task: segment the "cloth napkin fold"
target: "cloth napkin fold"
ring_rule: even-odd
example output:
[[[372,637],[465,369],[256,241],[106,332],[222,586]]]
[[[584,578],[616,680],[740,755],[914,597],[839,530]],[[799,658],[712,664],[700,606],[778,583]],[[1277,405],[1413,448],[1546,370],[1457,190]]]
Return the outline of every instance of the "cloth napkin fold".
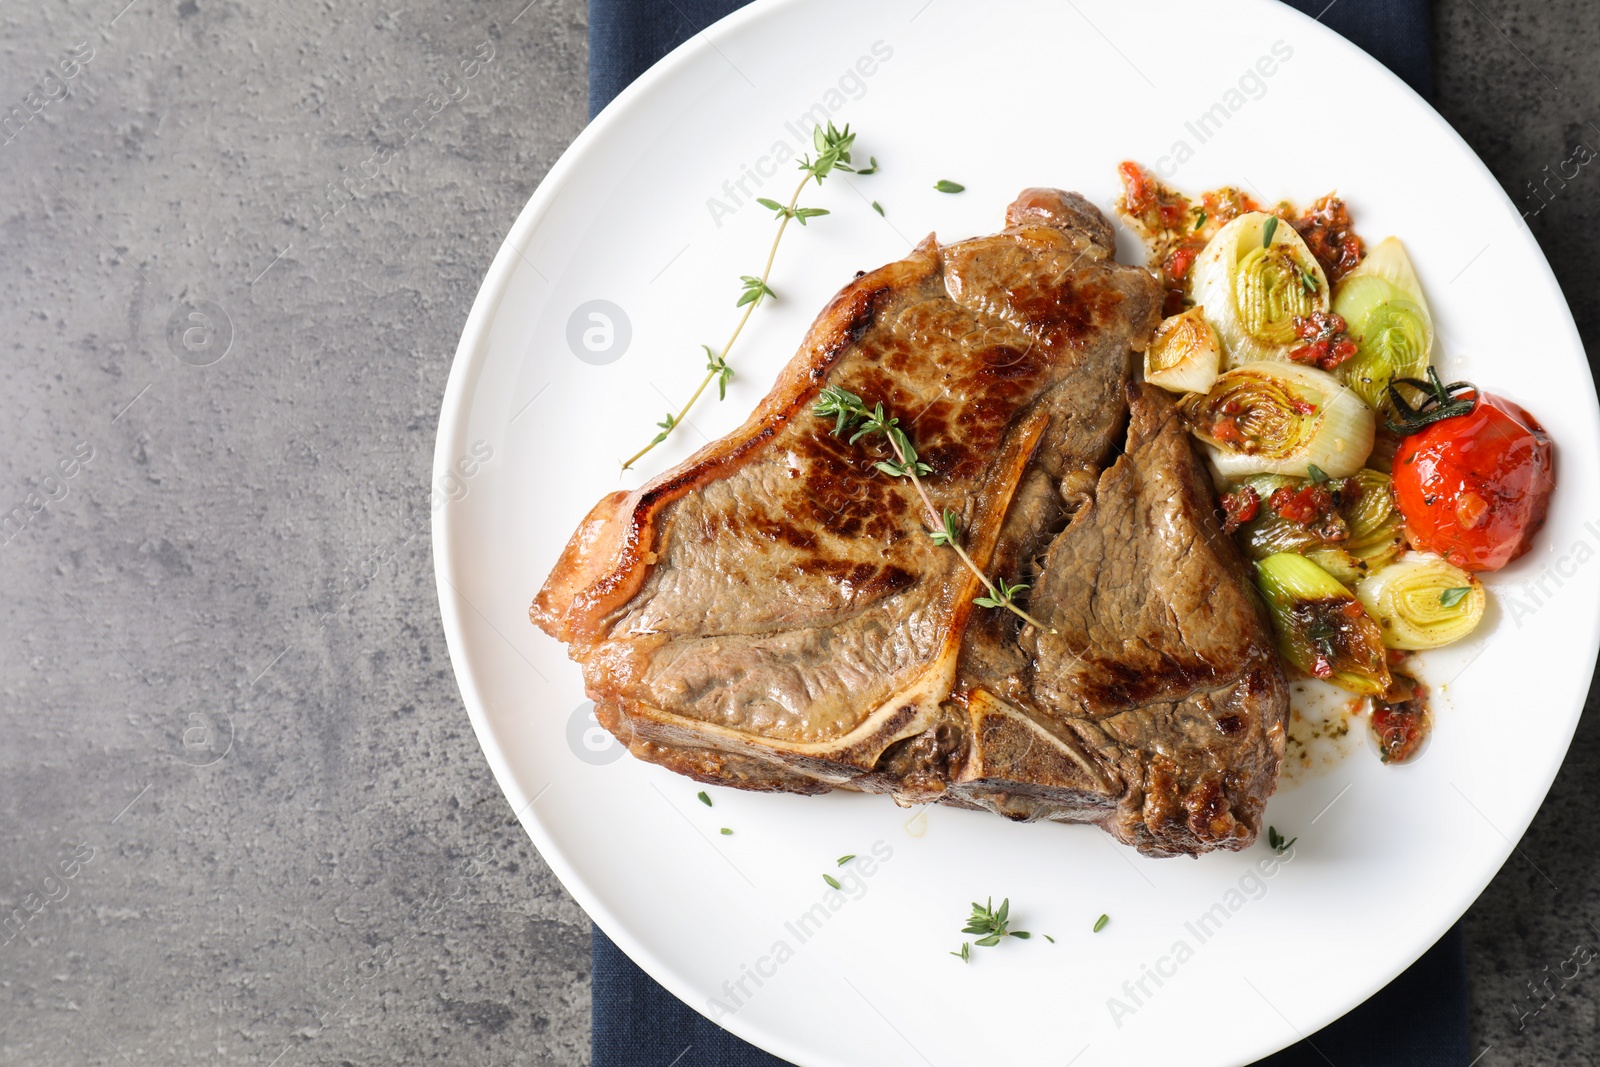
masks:
[[[1465,1067],[1468,1063],[1468,999],[1464,937],[1459,923],[1418,962],[1365,1003],[1331,1025],[1267,1059],[1257,1067]],[[592,1067],[784,1067],[785,1062],[731,1035],[662,989],[595,927],[592,946],[593,1010]],[[589,0],[589,88],[591,117],[655,61],[710,24],[744,4],[740,0]],[[1384,63],[1423,96],[1432,98],[1432,24],[1427,0],[1285,0],[1335,30]],[[1220,1010],[1234,997],[1254,997],[1248,986],[1225,993]]]

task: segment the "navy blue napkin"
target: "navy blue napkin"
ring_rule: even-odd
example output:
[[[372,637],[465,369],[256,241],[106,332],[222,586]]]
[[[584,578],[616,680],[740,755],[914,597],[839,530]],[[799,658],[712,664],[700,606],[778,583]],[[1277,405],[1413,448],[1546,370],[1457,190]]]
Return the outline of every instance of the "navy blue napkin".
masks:
[[[1414,965],[1374,997],[1322,1031],[1258,1063],[1260,1067],[1464,1067],[1468,1062],[1468,1000],[1464,937],[1460,923]],[[734,1037],[663,990],[595,927],[593,934],[593,1067],[784,1067],[785,1062]],[[711,23],[744,4],[742,0],[589,0],[589,88],[591,117],[655,61]],[[1431,19],[1427,0],[1287,0],[1291,5],[1322,22],[1375,56],[1426,98],[1432,95]]]

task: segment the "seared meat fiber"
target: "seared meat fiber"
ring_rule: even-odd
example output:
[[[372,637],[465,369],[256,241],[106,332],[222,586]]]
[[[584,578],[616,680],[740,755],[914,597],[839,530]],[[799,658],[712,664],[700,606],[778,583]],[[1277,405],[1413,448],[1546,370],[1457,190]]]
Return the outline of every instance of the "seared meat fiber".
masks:
[[[1033,188],[1009,207],[1005,231],[941,247],[931,235],[905,259],[859,277],[829,303],[768,396],[741,428],[636,491],[607,495],[580,525],[530,610],[533,622],[571,647],[602,722],[638,756],[709,783],[809,793],[841,787],[992,810],[1011,818],[1093,822],[1153,856],[1242,848],[1253,841],[1282,756],[1287,699],[1268,624],[1232,542],[1219,532],[1210,485],[1165,394],[1133,382],[1131,353],[1142,348],[1158,319],[1163,292],[1148,271],[1115,263],[1112,227],[1079,195]],[[1007,612],[972,605],[984,589],[952,550],[931,542],[912,485],[873,468],[890,454],[879,437],[851,446],[809,410],[823,387],[836,384],[895,414],[933,471],[923,482],[936,508],[960,515],[964,548],[985,573],[1033,585],[1027,604],[1043,632]]]

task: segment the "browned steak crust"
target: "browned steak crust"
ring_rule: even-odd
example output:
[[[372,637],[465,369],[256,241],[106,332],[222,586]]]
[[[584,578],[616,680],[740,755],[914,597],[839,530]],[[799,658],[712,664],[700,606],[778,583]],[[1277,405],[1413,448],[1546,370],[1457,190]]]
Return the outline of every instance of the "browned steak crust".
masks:
[[[1142,347],[1159,316],[1161,288],[1147,271],[1115,263],[1110,223],[1078,195],[1033,188],[1011,205],[1004,232],[941,247],[931,235],[905,259],[858,278],[829,303],[767,397],[742,427],[636,491],[606,496],[579,527],[531,608],[533,622],[570,646],[604,724],[639,756],[699,779],[755,789],[815,792],[838,786],[994,810],[1013,818],[1095,822],[1151,855],[1242,847],[1252,841],[1282,753],[1286,692],[1263,615],[1232,544],[1218,532],[1207,479],[1161,393],[1132,385],[1130,352]],[[924,482],[935,506],[960,515],[965,549],[985,572],[1034,584],[1031,608],[1047,633],[971,603],[983,588],[953,552],[930,542],[912,486],[875,471],[882,444],[847,445],[808,410],[824,385],[839,385],[897,414],[933,471]]]

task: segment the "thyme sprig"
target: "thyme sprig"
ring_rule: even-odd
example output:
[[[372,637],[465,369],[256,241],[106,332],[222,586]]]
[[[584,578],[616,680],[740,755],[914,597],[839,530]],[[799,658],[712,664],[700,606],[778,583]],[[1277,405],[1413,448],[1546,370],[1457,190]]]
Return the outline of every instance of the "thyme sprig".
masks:
[[[671,435],[714,380],[718,386],[719,399],[725,399],[726,388],[734,375],[727,358],[754,311],[766,297],[777,297],[769,282],[779,244],[790,221],[805,225],[808,219],[828,214],[826,209],[798,207],[798,200],[808,184],[814,180],[819,184],[834,170],[851,171],[851,149],[856,136],[847,125],[840,131],[831,123],[815,127],[812,135],[817,158],[806,155],[797,163],[804,176],[786,205],[766,198],[758,198],[758,203],[776,213],[778,227],[761,274],[741,276],[741,290],[735,307],[745,309],[727,341],[718,352],[705,345],[709,358],[706,375],[679,411],[657,424],[661,431],[646,445],[622,463],[623,470],[628,470],[641,458]]]
[[[1026,940],[1032,936],[1028,931],[1009,930],[1009,898],[1004,899],[997,910],[993,906],[991,897],[986,904],[972,903],[972,913],[961,932],[965,934],[981,935],[972,943],[979,947],[992,947],[1008,936]]]
[[[1478,390],[1471,382],[1459,381],[1446,385],[1442,383],[1435,369],[1431,366],[1427,369],[1428,381],[1411,378],[1397,378],[1387,386],[1387,393],[1396,413],[1396,419],[1386,419],[1387,429],[1401,435],[1412,435],[1441,420],[1459,415],[1469,414],[1475,410],[1478,400]],[[1413,406],[1396,387],[1403,384],[1424,393],[1421,402]],[[1470,396],[1457,395],[1470,392]]]
[[[973,602],[979,606],[1006,609],[1041,630],[1048,629],[1016,604],[1017,596],[1031,587],[1025,583],[1010,585],[1002,578],[992,582],[975,563],[962,545],[959,518],[954,511],[936,509],[922,482],[922,476],[934,473],[932,467],[920,458],[908,435],[898,426],[899,418],[887,415],[880,401],[869,408],[861,397],[838,386],[828,386],[822,390],[812,410],[816,418],[834,418],[833,436],[842,436],[849,432],[848,443],[854,445],[865,437],[881,435],[890,446],[895,459],[876,461],[875,468],[888,476],[908,478],[924,507],[929,525],[926,532],[935,545],[953,549],[967,568],[983,585],[988,595],[976,597]]]

